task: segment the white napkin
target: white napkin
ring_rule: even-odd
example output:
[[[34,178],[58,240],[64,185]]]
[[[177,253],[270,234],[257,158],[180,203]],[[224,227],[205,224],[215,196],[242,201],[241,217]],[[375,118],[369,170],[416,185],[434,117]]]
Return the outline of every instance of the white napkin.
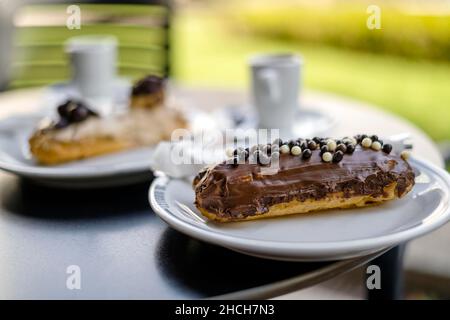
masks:
[[[210,148],[207,150],[197,147],[190,142],[180,142],[176,143],[166,142],[160,142],[156,148],[150,160],[150,166],[152,170],[161,172],[173,178],[182,178],[196,175],[201,169],[208,165],[220,162],[226,157],[222,148]],[[183,154],[183,159],[181,158],[180,154]],[[187,161],[181,161],[184,159]]]

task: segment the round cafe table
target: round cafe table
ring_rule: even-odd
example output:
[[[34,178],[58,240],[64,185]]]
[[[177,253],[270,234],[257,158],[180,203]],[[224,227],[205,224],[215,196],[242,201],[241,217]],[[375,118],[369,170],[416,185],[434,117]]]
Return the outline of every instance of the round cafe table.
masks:
[[[378,257],[385,251],[349,260],[308,263],[272,261],[248,256],[190,238],[170,228],[152,212],[147,200],[149,182],[135,185],[113,188],[86,190],[68,190],[44,187],[2,172],[0,178],[0,299],[115,299],[120,298],[151,299],[232,298],[236,299],[273,297],[317,284],[364,264]],[[343,135],[359,132],[378,133],[385,136],[405,132],[410,133],[414,143],[414,153],[438,165],[443,166],[442,159],[433,143],[423,132],[404,120],[366,105],[333,96],[308,92],[303,99],[304,107],[331,113],[337,117],[337,124],[330,134]],[[178,88],[177,95],[197,104],[199,108],[210,108],[241,104],[247,100],[243,92],[233,91]],[[0,94],[0,119],[15,113],[31,112],[43,93],[42,89],[12,91]],[[70,276],[74,266],[80,270],[81,289],[70,289]]]

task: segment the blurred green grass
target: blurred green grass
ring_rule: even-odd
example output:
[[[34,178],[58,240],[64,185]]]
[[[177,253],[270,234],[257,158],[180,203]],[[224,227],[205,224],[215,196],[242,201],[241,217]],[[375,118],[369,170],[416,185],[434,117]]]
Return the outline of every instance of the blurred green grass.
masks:
[[[175,21],[174,44],[175,78],[184,83],[193,85],[212,86],[245,87],[248,83],[247,57],[258,52],[294,52],[302,55],[305,61],[304,80],[306,88],[311,89],[328,91],[369,102],[412,121],[436,140],[450,140],[450,63],[441,61],[414,60],[395,56],[355,51],[319,44],[295,42],[236,31],[233,18],[228,18],[219,12],[191,10],[179,13]]]
[[[237,29],[251,34],[291,41],[298,41],[325,44],[337,47],[348,48],[371,52],[386,53],[415,58],[422,58],[434,60],[450,60],[450,15],[420,11],[413,11],[405,4],[402,8],[395,6],[398,2],[381,1],[376,7],[380,9],[380,29],[369,29],[366,25],[369,14],[366,10],[371,3],[370,1],[350,1],[331,2],[326,5],[309,4],[300,2],[296,4],[255,6],[241,5],[238,10],[228,10],[229,14],[235,19],[233,24]]]

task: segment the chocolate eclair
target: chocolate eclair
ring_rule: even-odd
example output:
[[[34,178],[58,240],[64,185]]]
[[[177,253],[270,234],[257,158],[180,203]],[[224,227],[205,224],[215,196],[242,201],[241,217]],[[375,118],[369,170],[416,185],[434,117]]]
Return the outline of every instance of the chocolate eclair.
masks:
[[[131,107],[124,113],[119,114],[99,115],[88,106],[80,101],[71,99],[57,107],[58,117],[56,121],[47,122],[40,126],[32,135],[29,140],[30,150],[33,156],[42,164],[58,164],[124,150],[137,147],[153,145],[161,141],[170,139],[173,130],[187,127],[187,122],[181,111],[164,101],[164,92],[163,79],[153,76],[140,80],[134,87],[130,99]]]
[[[137,107],[150,108],[156,106],[163,103],[165,98],[165,79],[154,75],[149,75],[140,80],[133,86],[131,95],[130,106]]]
[[[328,139],[299,139],[285,143],[279,140],[269,145],[231,151],[232,158],[209,168],[199,173],[193,183],[195,191],[195,204],[203,215],[215,221],[224,222],[266,218],[328,209],[362,207],[402,197],[408,193],[414,185],[415,174],[407,161],[408,153],[393,154],[391,144],[385,144],[375,136],[361,135],[340,140]],[[277,163],[275,170],[267,170],[276,159]]]

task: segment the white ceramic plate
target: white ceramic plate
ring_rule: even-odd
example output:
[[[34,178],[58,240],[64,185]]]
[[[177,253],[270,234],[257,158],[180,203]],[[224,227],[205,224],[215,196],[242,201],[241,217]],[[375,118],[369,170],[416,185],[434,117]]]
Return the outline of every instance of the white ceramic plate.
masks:
[[[41,101],[36,101],[36,112],[5,118],[0,121],[0,169],[10,172],[19,176],[29,178],[39,183],[53,186],[75,188],[115,186],[141,181],[148,179],[151,175],[149,167],[149,161],[153,148],[144,148],[102,156],[55,166],[42,166],[36,163],[30,154],[28,140],[37,124],[42,118],[51,116],[56,112],[55,106],[69,98],[78,95],[68,83],[59,83],[48,87]],[[117,79],[114,90],[114,102],[117,107],[122,107],[127,104],[131,83],[126,79]]]
[[[209,221],[201,215],[194,205],[194,193],[190,181],[170,179],[166,177],[159,177],[154,180],[149,192],[150,203],[155,212],[172,227],[195,238],[251,255],[274,259],[300,261],[338,260],[360,256],[402,243],[434,230],[448,221],[450,217],[450,178],[447,172],[422,160],[412,159],[411,163],[417,173],[416,184],[412,191],[402,199],[391,201],[379,206],[347,210],[333,210],[311,214],[301,214],[278,218],[222,224]]]
[[[28,140],[38,121],[44,116],[40,113],[13,117],[0,121],[0,169],[10,172],[19,176],[29,178],[41,184],[69,188],[85,188],[106,187],[122,185],[148,180],[151,176],[150,161],[155,147],[146,147],[75,161],[65,164],[48,166],[40,165],[34,160],[29,150]],[[200,129],[199,118],[210,124],[218,121],[215,115],[192,111],[187,117],[193,130]]]
[[[48,92],[41,101],[36,101],[37,111],[33,113],[15,116],[0,120],[0,169],[10,172],[19,176],[29,178],[39,183],[56,187],[73,188],[99,188],[123,185],[149,180],[151,176],[150,161],[154,148],[147,147],[110,154],[53,166],[43,166],[36,163],[29,151],[28,140],[39,121],[44,117],[52,116],[55,112],[55,106],[59,103],[75,95],[71,86],[65,83],[59,83],[48,88]],[[211,128],[220,128],[224,129],[232,126],[231,119],[225,119],[223,113],[208,113],[197,111],[193,105],[184,105],[190,128],[194,130],[207,130]],[[130,83],[119,79],[116,84],[114,100],[117,107],[124,108],[128,102]]]
[[[7,119],[11,125],[9,128],[0,125],[0,168],[4,170],[15,174],[19,176],[29,178],[43,184],[55,186],[68,187],[99,187],[119,185],[135,182],[150,178],[150,173],[149,161],[153,148],[144,148],[102,156],[92,158],[60,165],[50,166],[43,166],[36,163],[29,151],[28,139],[35,125],[34,121],[40,117],[31,115]]]

